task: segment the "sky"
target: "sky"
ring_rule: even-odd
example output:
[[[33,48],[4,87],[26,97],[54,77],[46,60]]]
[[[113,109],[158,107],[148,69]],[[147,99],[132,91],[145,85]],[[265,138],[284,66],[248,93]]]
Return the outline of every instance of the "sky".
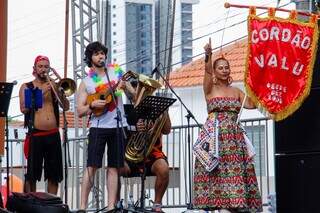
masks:
[[[22,83],[27,82],[33,79],[32,73],[32,69],[34,58],[40,54],[48,56],[51,62],[51,66],[56,69],[61,76],[63,76],[64,52],[64,40],[65,0],[30,0],[26,1],[16,0],[8,0],[8,41],[7,64],[7,81],[11,82],[17,79],[18,83],[13,90],[8,116],[16,116],[20,114],[18,92]],[[203,53],[203,47],[208,40],[210,35],[212,39],[213,47],[218,47],[222,44],[232,41],[247,34],[246,23],[240,24],[225,30],[219,33],[211,33],[223,28],[245,20],[249,10],[235,8],[227,9],[223,7],[225,1],[217,0],[200,0],[199,4],[193,6],[193,38],[205,37],[200,39],[196,39],[193,44],[193,48],[194,56]],[[241,4],[261,6],[270,6],[275,7],[277,4],[277,0],[230,0],[229,2],[235,4]],[[73,78],[72,63],[71,16],[70,10],[70,17],[68,71],[68,77]],[[290,2],[289,0],[282,0],[280,6]],[[294,9],[293,3],[284,8]],[[15,119],[23,120],[22,116]],[[119,64],[126,63],[118,61]]]

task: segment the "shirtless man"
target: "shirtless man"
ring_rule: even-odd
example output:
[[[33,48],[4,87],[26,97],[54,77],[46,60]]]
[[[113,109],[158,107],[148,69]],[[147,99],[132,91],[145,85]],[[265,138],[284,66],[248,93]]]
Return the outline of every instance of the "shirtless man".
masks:
[[[19,94],[20,102],[20,110],[25,116],[25,128],[28,128],[28,133],[26,138],[25,151],[28,150],[26,154],[27,162],[27,172],[25,176],[25,192],[36,192],[36,181],[41,181],[43,162],[44,164],[44,179],[48,181],[48,193],[57,194],[58,187],[58,183],[62,181],[63,177],[62,161],[61,140],[59,130],[59,110],[58,101],[46,76],[50,68],[50,63],[48,57],[39,55],[35,58],[33,70],[34,80],[23,84],[20,88]],[[31,109],[25,107],[25,90],[28,89],[39,88],[42,92],[42,100],[43,98],[42,108],[35,110],[33,118],[31,118]],[[64,110],[69,110],[69,102],[62,92],[58,92],[59,99],[61,99]],[[51,82],[55,89],[55,91],[59,91],[55,82]],[[30,121],[33,121],[33,125],[30,125]]]

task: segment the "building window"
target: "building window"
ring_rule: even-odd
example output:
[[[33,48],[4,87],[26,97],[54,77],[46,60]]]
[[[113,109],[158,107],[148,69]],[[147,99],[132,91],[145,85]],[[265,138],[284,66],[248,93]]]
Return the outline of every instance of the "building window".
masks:
[[[116,25],[116,23],[113,23],[114,28]]]
[[[118,60],[115,58],[114,57],[113,62],[116,62]]]
[[[192,11],[192,6],[193,5],[189,4],[182,3],[181,6],[182,6],[182,10],[185,11]]]
[[[116,7],[116,5],[113,5],[113,9],[117,8]]]
[[[113,35],[116,35],[116,32],[113,32]]]
[[[182,27],[185,28],[191,29],[192,27],[192,22],[190,23],[186,22],[182,22]]]
[[[141,5],[140,7],[140,11],[146,11],[146,6],[145,5]]]
[[[182,54],[184,56],[188,57],[192,57],[192,49],[183,49]]]
[[[145,20],[146,19],[146,15],[144,14],[143,13],[140,17],[140,20]]]
[[[117,53],[117,50],[115,49],[114,48],[113,53]]]
[[[113,40],[113,44],[116,44],[118,42],[114,41]]]
[[[145,55],[146,54],[146,50],[141,50],[140,53],[141,55]]]
[[[116,14],[113,14],[113,18],[117,17],[116,16]]]
[[[192,14],[188,14],[184,13],[182,15],[182,20],[189,21],[193,22],[192,21]]]

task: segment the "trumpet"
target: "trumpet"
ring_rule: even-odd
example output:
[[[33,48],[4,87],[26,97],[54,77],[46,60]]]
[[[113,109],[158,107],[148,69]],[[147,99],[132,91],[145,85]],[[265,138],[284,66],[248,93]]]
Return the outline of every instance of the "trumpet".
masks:
[[[62,90],[66,97],[68,97],[74,94],[76,90],[76,85],[75,81],[69,78],[61,78],[59,74],[57,73],[55,69],[50,67],[48,71],[45,76],[46,76],[47,80],[52,88],[56,96],[57,96],[57,92],[55,88],[51,83],[52,81],[56,83],[59,90],[60,91]]]

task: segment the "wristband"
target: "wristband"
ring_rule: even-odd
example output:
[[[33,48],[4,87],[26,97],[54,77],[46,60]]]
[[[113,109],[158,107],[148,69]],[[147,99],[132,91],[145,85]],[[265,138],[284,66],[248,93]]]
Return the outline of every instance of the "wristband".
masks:
[[[213,55],[211,54],[213,53],[207,54],[206,52],[205,57],[205,62],[206,64],[209,60],[209,56]]]

